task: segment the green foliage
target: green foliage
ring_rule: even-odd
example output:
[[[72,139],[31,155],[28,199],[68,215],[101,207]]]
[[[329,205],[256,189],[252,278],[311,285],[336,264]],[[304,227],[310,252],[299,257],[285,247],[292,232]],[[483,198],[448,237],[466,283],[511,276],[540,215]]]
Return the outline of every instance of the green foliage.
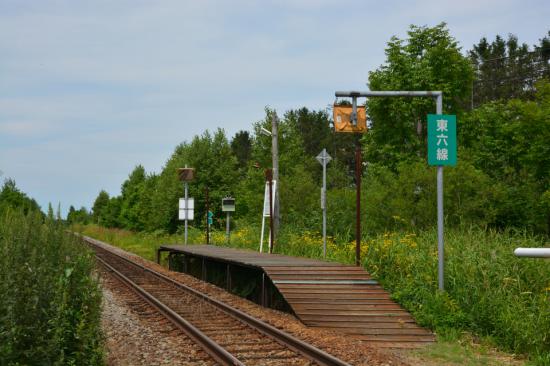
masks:
[[[461,227],[461,229],[451,229],[446,232],[445,294],[437,291],[437,233],[435,229],[420,232],[418,236],[393,233],[381,235],[367,242],[366,268],[391,291],[395,299],[409,309],[420,323],[442,332],[449,328],[465,330],[493,338],[495,342],[510,351],[529,354],[534,358],[544,359],[550,355],[550,309],[549,292],[550,264],[540,259],[519,259],[512,254],[515,247],[541,247],[544,243],[519,233],[487,231],[471,227]]]
[[[60,222],[49,219],[44,222],[41,214],[35,211],[25,215],[21,210],[10,210],[4,212],[0,217],[0,297],[0,360],[2,365],[103,365],[102,335],[100,326],[101,306],[101,293],[96,279],[92,274],[94,266],[93,256],[78,239],[66,233]]]
[[[11,179],[6,179],[4,183],[0,192],[0,214],[1,214],[10,208],[21,208],[25,214],[33,211],[40,212],[40,207],[34,199],[30,198],[24,193],[19,190],[16,185],[15,181]]]
[[[550,66],[548,62],[550,54],[550,31],[547,37],[541,39],[539,45],[535,45],[535,49],[533,52],[526,43],[519,44],[517,36],[509,34],[507,41],[498,35],[490,44],[485,37],[469,51],[469,57],[476,70],[476,78],[471,102],[476,106],[492,101],[509,99],[514,98],[531,99],[536,91],[535,82],[541,78],[550,78]]]
[[[144,167],[138,164],[130,174],[127,180],[122,184],[121,191],[121,201],[120,222],[122,226],[134,230],[143,230],[145,225],[140,219],[139,206],[140,201],[144,198],[143,194],[146,177]]]
[[[80,223],[84,224],[89,223],[92,217],[85,207],[81,207],[79,210],[75,210],[75,209],[71,204],[67,217],[67,223],[69,224]]]
[[[470,94],[473,71],[468,60],[460,52],[460,48],[443,23],[432,28],[411,26],[406,41],[393,36],[386,49],[386,63],[377,70],[369,73],[369,86],[371,90],[443,90],[444,112],[453,114],[460,113],[465,100]],[[365,137],[367,160],[394,167],[400,161],[426,155],[426,114],[435,112],[435,104],[433,98],[397,98],[370,98],[367,104],[368,114],[372,120],[372,129]]]
[[[96,223],[100,223],[105,225],[104,219],[107,213],[108,208],[109,204],[109,195],[105,190],[101,190],[92,207],[92,221]]]
[[[409,230],[426,229],[436,224],[436,187],[435,170],[422,161],[403,162],[398,165],[395,172],[384,166],[373,164],[369,165],[363,185],[364,227],[370,234],[386,230]],[[494,222],[495,214],[495,206],[500,197],[493,181],[484,173],[465,160],[459,160],[457,167],[446,170],[444,196],[445,204],[445,215],[447,225],[455,226],[472,223],[482,227],[486,227]]]
[[[534,101],[512,100],[506,103],[500,102],[489,103],[464,116],[459,129],[459,140],[463,146],[464,157],[471,159],[473,164],[492,178],[501,197],[495,204],[496,213],[495,224],[499,227],[515,226],[528,228],[535,231],[550,233],[549,219],[550,211],[543,203],[542,196],[550,187],[550,121],[550,83],[541,81],[537,84],[537,92]]]
[[[237,159],[238,163],[240,169],[246,170],[246,166],[251,157],[252,147],[252,141],[250,135],[248,131],[238,131],[235,135],[231,142],[231,148],[233,153]]]

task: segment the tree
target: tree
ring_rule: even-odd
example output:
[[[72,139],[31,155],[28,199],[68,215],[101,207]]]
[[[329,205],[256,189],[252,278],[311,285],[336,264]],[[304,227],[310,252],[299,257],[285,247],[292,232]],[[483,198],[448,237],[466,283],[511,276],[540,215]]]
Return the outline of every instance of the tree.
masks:
[[[109,199],[109,203],[107,207],[104,211],[103,219],[102,223],[108,227],[122,227],[120,220],[121,204],[122,200],[121,197],[112,197]]]
[[[369,86],[371,90],[441,90],[444,96],[443,102],[444,113],[461,113],[466,100],[470,95],[473,71],[469,61],[461,53],[458,44],[448,31],[444,22],[432,28],[411,26],[406,41],[393,36],[386,49],[386,63],[373,72],[369,72]],[[426,154],[426,114],[435,112],[435,104],[433,98],[393,98],[370,98],[367,103],[368,113],[372,121],[372,128],[365,136],[367,160],[393,166],[402,160],[413,159]]]
[[[220,205],[221,199],[227,195],[234,195],[236,186],[239,181],[239,171],[237,167],[237,160],[226,137],[223,129],[218,129],[213,135],[208,130],[200,136],[195,136],[191,142],[178,145],[171,157],[166,163],[157,179],[156,187],[153,193],[150,206],[154,214],[149,221],[153,228],[165,230],[171,232],[175,232],[179,223],[178,218],[178,199],[183,196],[183,184],[178,178],[177,169],[186,166],[195,168],[196,175],[195,180],[189,184],[189,196],[195,199],[194,225],[203,226],[205,214],[205,188],[209,187],[209,197],[212,210],[216,217],[220,217],[221,211]]]
[[[533,99],[535,91],[535,83],[542,78],[549,75],[550,67],[548,60],[550,56],[550,39],[546,37],[540,40],[540,44],[532,51],[526,43],[519,44],[518,39],[515,35],[510,34],[507,40],[498,35],[493,42],[489,43],[485,37],[469,51],[469,56],[475,68],[475,75],[474,88],[472,96],[472,105],[477,106],[490,101],[505,100],[512,98]]]
[[[109,202],[109,194],[105,190],[101,190],[98,195],[94,202],[92,209],[92,216],[93,222],[99,224],[103,224],[104,217],[108,208]]]
[[[76,210],[75,209],[73,205],[70,205],[70,207],[67,216],[67,222],[69,225],[75,223],[74,218]]]
[[[231,148],[234,155],[237,159],[240,168],[246,170],[246,166],[251,156],[252,148],[252,143],[249,132],[241,130],[235,134],[231,142]]]
[[[533,101],[515,100],[487,103],[463,117],[457,138],[461,141],[462,157],[472,161],[475,166],[483,171],[499,184],[502,191],[502,197],[497,203],[497,213],[496,224],[500,227],[512,226],[528,228],[540,232],[546,230],[550,233],[550,212],[544,204],[544,195],[550,186],[550,121],[550,82],[541,81],[535,85],[536,92]]]
[[[120,222],[123,227],[132,230],[142,230],[144,227],[144,223],[140,221],[139,207],[138,206],[141,199],[146,178],[146,174],[143,166],[139,165],[138,164],[130,174],[127,180],[122,184],[121,191],[121,201]]]
[[[34,199],[30,198],[24,193],[17,188],[16,183],[13,179],[6,179],[4,183],[0,192],[0,214],[9,207],[14,208],[21,208],[25,214],[31,211],[40,211],[40,207]]]
[[[67,216],[67,223],[70,224],[80,223],[81,224],[86,224],[90,221],[91,216],[85,207],[81,207],[79,210],[75,210],[75,208],[71,205]]]

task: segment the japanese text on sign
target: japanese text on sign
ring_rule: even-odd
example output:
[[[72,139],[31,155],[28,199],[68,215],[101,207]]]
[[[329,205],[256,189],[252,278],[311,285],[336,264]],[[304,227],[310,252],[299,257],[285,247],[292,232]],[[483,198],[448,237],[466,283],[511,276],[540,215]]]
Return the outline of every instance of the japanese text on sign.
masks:
[[[444,165],[455,166],[457,158],[456,127],[456,115],[432,115],[428,115],[428,161],[429,165]]]

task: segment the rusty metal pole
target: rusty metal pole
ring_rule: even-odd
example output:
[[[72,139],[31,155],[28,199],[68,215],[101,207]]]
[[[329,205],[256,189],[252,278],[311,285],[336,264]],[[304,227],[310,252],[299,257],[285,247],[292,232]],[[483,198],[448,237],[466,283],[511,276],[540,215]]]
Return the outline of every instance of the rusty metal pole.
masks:
[[[266,178],[269,184],[269,194],[270,226],[270,236],[269,253],[272,254],[274,242],[274,230],[273,209],[273,192],[272,187],[273,177],[273,173],[271,169],[267,169],[265,175],[266,173]]]
[[[360,267],[361,260],[360,256],[361,230],[361,225],[360,221],[361,217],[360,214],[361,210],[360,208],[361,186],[361,170],[362,166],[361,161],[361,151],[360,142],[358,142],[356,146],[355,155],[355,161],[356,195],[356,257],[356,265]]]
[[[206,188],[206,192],[205,196],[206,200],[206,244],[209,244],[209,238],[210,240],[209,231],[209,190],[207,186]]]

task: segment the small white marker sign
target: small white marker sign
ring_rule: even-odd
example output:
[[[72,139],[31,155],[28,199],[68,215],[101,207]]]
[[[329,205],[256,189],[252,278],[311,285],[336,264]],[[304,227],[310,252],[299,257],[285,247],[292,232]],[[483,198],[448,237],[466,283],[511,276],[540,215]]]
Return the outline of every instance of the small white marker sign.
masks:
[[[193,220],[194,218],[194,198],[188,198],[187,201],[187,206],[185,198],[180,198],[179,201],[179,214],[178,216],[179,220]]]

